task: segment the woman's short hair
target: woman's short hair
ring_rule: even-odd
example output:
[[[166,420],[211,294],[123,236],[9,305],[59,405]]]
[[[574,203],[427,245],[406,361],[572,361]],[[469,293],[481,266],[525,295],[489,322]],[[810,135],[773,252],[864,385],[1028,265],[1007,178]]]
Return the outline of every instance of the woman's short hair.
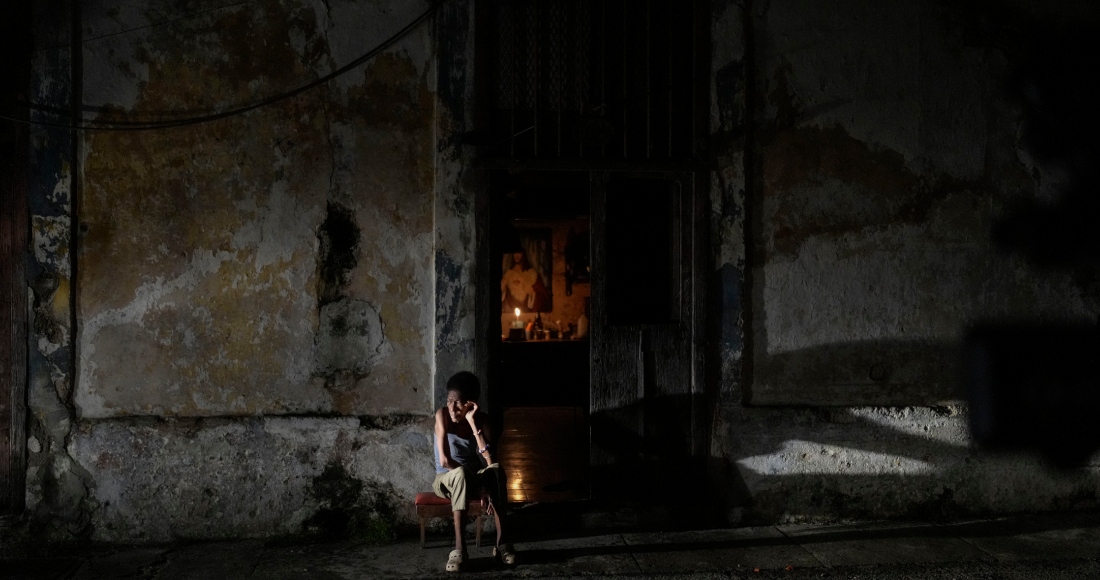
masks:
[[[447,391],[456,391],[462,396],[463,400],[470,401],[478,401],[480,394],[480,383],[476,375],[468,371],[461,371],[450,377],[447,383]]]

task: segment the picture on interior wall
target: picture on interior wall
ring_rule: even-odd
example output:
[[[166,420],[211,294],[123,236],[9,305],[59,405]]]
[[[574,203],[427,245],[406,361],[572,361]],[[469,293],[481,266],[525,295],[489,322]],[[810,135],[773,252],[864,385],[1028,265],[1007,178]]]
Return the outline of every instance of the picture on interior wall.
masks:
[[[590,283],[589,246],[589,231],[576,231],[570,227],[567,236],[564,250],[565,262],[565,295],[572,296],[573,283]]]
[[[543,228],[515,228],[519,243],[503,256],[503,274],[501,282],[502,306],[502,313],[512,313],[517,307],[523,312],[551,312],[553,308],[551,284],[552,270],[552,259],[551,230]]]

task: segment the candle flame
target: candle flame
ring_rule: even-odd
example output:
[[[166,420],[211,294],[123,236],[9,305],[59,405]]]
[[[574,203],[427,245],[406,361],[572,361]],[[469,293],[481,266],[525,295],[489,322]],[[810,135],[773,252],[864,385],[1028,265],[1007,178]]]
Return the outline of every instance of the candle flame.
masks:
[[[520,308],[515,308],[515,315],[517,319],[520,317],[521,312]]]

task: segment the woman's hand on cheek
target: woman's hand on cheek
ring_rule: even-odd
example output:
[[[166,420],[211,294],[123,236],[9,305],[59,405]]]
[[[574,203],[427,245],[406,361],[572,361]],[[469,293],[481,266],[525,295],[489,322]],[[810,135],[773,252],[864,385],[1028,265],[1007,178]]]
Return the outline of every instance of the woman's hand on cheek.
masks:
[[[475,416],[478,409],[478,405],[474,402],[470,402],[468,405],[468,409],[465,415],[471,426],[476,428],[475,421]]]

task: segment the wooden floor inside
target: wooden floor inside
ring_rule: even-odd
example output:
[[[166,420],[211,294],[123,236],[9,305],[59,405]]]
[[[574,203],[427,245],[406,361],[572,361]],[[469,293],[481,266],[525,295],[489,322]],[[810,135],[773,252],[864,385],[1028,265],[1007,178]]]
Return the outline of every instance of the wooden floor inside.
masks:
[[[503,431],[499,443],[499,460],[507,475],[508,499],[513,502],[547,502],[586,499],[588,495],[587,466],[589,462],[588,441],[588,428],[584,409],[579,407],[513,407],[505,410]]]

